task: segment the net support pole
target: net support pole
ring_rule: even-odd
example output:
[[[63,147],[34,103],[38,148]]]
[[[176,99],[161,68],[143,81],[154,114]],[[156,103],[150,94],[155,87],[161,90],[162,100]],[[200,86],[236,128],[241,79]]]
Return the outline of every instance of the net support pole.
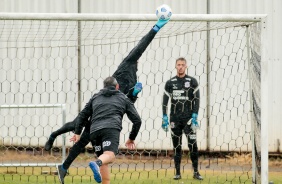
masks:
[[[268,44],[266,35],[267,33],[267,25],[266,18],[263,18],[261,22],[261,47],[262,45],[261,52],[261,183],[268,183],[268,127],[271,120],[268,118],[270,118],[268,110],[269,110],[268,105],[269,101],[268,100],[268,89],[269,91],[268,82],[268,58],[267,49]]]
[[[78,56],[77,60],[78,70],[78,114],[81,110],[81,101],[82,97],[80,96],[82,96],[81,87],[81,69],[82,71],[81,62],[81,56],[82,58],[81,53],[81,21],[79,20],[78,19],[77,24],[78,24],[77,31],[78,36],[77,39],[78,46],[77,47]],[[81,4],[80,0],[78,0],[78,12],[80,15],[81,11]]]
[[[251,121],[251,136],[252,146],[253,150],[255,148],[254,133],[254,127],[253,112],[253,107],[252,86],[252,79],[250,70],[251,66],[250,49],[250,39],[249,26],[247,26],[246,29],[246,34],[247,54],[248,66],[249,70],[248,70],[249,84],[250,103]],[[255,151],[252,151],[252,182],[255,183],[256,168]]]
[[[207,22],[207,42],[206,47],[207,53],[207,64],[206,68],[207,74],[207,94],[211,94],[210,91],[210,57],[210,26],[210,22]],[[207,140],[206,138],[207,149],[206,149],[209,153],[210,151],[210,95],[207,95],[207,107],[206,105],[207,111],[206,113],[207,117]],[[210,0],[207,0],[207,14],[210,14]]]

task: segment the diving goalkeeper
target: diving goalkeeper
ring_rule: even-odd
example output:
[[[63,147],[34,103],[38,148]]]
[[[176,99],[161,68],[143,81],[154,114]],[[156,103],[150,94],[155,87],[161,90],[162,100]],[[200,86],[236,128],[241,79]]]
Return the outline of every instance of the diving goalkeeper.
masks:
[[[142,83],[137,82],[137,72],[138,60],[142,55],[157,33],[169,20],[158,20],[156,24],[153,27],[139,42],[131,51],[128,55],[120,64],[117,69],[112,76],[117,79],[120,86],[119,90],[123,93],[126,94],[129,99],[134,103],[137,99],[137,95],[142,89]],[[68,156],[62,165],[57,165],[59,180],[60,178],[61,183],[64,183],[64,178],[66,174],[69,167],[74,160],[81,152],[88,143],[89,143],[90,139],[89,125],[88,120],[83,120],[86,127],[81,136],[80,140],[74,144]],[[78,120],[77,116],[72,122],[67,123],[59,129],[51,133],[48,140],[45,145],[45,150],[49,151],[52,147],[56,137],[67,132],[74,131]],[[101,167],[101,175],[102,173],[103,184],[109,183],[108,178],[103,179],[103,177],[103,171]]]

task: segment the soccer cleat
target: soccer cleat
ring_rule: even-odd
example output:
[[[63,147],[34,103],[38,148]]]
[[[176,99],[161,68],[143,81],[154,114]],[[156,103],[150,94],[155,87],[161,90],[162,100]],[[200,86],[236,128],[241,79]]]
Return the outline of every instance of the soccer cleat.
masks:
[[[198,173],[200,172],[194,172],[193,178],[199,180],[203,180],[203,177]]]
[[[67,172],[66,170],[62,168],[62,165],[57,165],[57,167],[56,165],[57,169],[59,180],[61,184],[64,184],[64,177],[66,176]]]
[[[102,179],[99,166],[95,163],[97,162],[91,162],[90,161],[89,166],[91,169],[94,175],[94,178],[97,183],[101,183],[102,181]]]
[[[48,141],[45,143],[45,147],[44,147],[46,151],[52,150],[51,149],[55,140],[54,138],[49,137]]]
[[[181,179],[181,175],[176,175],[172,178],[175,180],[177,180]]]

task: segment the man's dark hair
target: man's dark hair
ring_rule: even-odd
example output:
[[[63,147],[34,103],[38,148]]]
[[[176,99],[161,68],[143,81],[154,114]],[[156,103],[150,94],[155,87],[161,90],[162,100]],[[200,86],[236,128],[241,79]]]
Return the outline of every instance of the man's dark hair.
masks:
[[[178,61],[185,61],[185,63],[187,63],[186,59],[184,57],[180,57],[176,59],[176,64],[177,62]]]
[[[116,87],[117,83],[118,84],[116,79],[113,77],[107,77],[104,81],[104,88],[107,87]]]

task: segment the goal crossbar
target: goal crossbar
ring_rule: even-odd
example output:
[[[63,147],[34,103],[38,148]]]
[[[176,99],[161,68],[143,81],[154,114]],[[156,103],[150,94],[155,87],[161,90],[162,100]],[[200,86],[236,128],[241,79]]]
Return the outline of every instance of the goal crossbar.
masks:
[[[64,111],[65,105],[66,104],[37,104],[35,105],[0,105],[0,109],[4,109],[19,108],[62,108]]]
[[[70,13],[0,13],[0,20],[54,20],[77,21],[141,21],[139,20],[146,21],[156,21],[156,14],[118,14],[120,15],[114,14],[90,14],[82,13],[84,14]],[[224,21],[233,22],[259,22],[268,16],[265,14],[173,14],[171,21],[205,21],[226,22]]]

